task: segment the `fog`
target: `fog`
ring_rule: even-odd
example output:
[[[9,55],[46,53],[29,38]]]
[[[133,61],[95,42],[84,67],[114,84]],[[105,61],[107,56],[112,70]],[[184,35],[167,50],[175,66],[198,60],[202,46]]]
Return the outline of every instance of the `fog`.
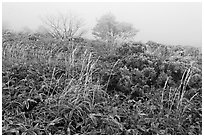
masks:
[[[150,40],[164,44],[181,45],[202,46],[202,3],[177,3],[158,3],[156,2],[152,3],[148,2],[144,3],[128,3],[92,3],[88,2],[84,3],[36,3],[2,3],[2,19],[3,25],[13,29],[17,31],[25,29],[37,30],[39,26],[43,25],[42,22],[42,18],[46,16],[58,13],[72,13],[82,18],[85,22],[85,26],[88,31],[86,37],[93,38],[91,33],[92,29],[96,24],[97,19],[98,19],[103,15],[110,12],[115,16],[117,21],[126,22],[133,24],[135,28],[139,30],[139,32],[135,38],[136,41],[140,41],[145,42]]]

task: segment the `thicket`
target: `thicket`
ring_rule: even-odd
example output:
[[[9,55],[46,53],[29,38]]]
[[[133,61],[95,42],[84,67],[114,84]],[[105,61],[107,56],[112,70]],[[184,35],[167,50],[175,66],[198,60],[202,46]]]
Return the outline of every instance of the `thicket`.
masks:
[[[3,35],[2,42],[2,134],[29,135],[46,135],[55,134],[66,135],[71,134],[112,135],[195,135],[202,134],[202,54],[200,50],[193,47],[171,46],[164,45],[151,41],[146,43],[136,42],[132,42],[119,45],[113,49],[105,43],[98,41],[81,39],[59,40],[48,38],[9,33]]]

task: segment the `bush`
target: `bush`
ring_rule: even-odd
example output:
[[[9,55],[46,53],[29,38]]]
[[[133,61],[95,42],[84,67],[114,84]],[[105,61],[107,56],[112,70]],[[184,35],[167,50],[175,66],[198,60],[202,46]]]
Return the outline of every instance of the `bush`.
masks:
[[[147,47],[142,43],[127,43],[119,47],[113,52],[109,52],[106,44],[99,41],[84,40],[82,41],[63,41],[51,39],[47,41],[44,37],[37,40],[29,40],[27,35],[16,34],[13,36],[2,35],[4,40],[11,38],[14,39],[3,42],[2,57],[2,134],[14,135],[48,135],[52,134],[71,135],[77,134],[90,135],[159,135],[165,135],[169,134],[174,135],[197,135],[202,133],[202,78],[201,67],[202,61],[200,57],[196,58],[185,53],[182,57],[177,58],[175,53],[168,53],[174,58],[165,58],[161,56],[149,53]],[[163,52],[164,45],[152,42],[148,42],[149,46],[158,53]],[[187,59],[195,62],[191,67],[186,60]],[[184,71],[188,79],[183,79]],[[179,91],[182,91],[182,96],[179,95]]]

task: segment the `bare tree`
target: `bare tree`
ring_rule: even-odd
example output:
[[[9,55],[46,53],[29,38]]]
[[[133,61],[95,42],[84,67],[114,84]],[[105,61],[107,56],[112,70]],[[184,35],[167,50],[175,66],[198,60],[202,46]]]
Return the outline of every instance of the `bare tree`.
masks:
[[[59,39],[64,39],[76,37],[82,37],[86,32],[87,31],[83,28],[84,26],[84,22],[83,20],[78,18],[72,14],[62,14],[60,13],[56,16],[48,16],[42,19],[42,20],[46,27],[45,27],[50,34],[54,37]]]

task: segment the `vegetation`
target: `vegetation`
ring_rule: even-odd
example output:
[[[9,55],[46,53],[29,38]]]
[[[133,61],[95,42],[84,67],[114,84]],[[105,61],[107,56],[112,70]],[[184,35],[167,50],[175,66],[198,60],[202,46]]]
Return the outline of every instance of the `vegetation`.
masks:
[[[44,31],[54,38],[61,39],[65,39],[75,37],[79,37],[83,36],[86,32],[86,30],[84,28],[84,21],[76,16],[72,14],[64,14],[60,13],[55,16],[51,15],[43,18],[42,21],[45,25],[45,27],[43,27]],[[42,31],[42,28],[41,29]]]
[[[123,42],[128,40],[129,41],[137,34],[138,30],[135,29],[132,24],[124,22],[120,22],[116,21],[116,20],[115,16],[110,13],[104,15],[98,20],[96,25],[93,29],[93,33],[92,33],[96,38],[107,42],[112,45]]]
[[[2,56],[3,60],[2,83],[2,133],[5,134],[116,134],[120,135],[125,134],[178,134],[202,134],[202,79],[201,54],[199,50],[192,48],[189,50],[184,47],[170,47],[153,42],[144,43],[127,43],[117,48],[114,53],[108,51],[107,45],[98,41],[72,41],[66,40],[64,41],[52,39],[48,41],[42,37],[35,41],[30,39],[28,35],[23,37],[18,34],[3,34],[3,47]]]
[[[106,42],[97,40],[89,40],[81,38],[71,38],[57,39],[45,34],[37,33],[30,35],[26,33],[15,33],[5,30],[2,36],[2,135],[74,135],[78,134],[89,135],[193,135],[202,135],[202,54],[199,48],[179,46],[169,46],[150,41],[146,43],[136,42],[125,42],[120,44],[114,48]]]

